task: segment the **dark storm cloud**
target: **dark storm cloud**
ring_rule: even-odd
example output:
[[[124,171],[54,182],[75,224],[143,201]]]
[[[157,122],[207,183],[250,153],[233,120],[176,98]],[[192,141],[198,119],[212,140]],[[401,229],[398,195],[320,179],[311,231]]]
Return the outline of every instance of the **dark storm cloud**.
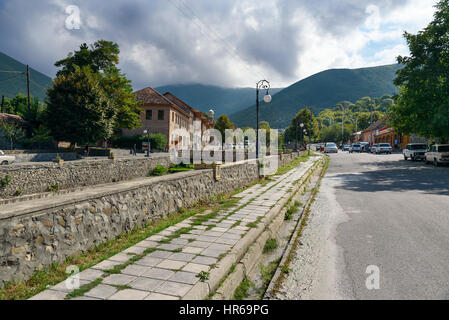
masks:
[[[253,65],[261,66],[269,72],[292,80],[299,65],[298,53],[307,48],[307,43],[301,40],[301,34],[307,31],[295,17],[304,13],[313,18],[322,33],[339,35],[344,34],[362,24],[367,19],[366,7],[373,3],[385,11],[401,5],[408,0],[382,0],[378,1],[358,0],[323,0],[319,1],[297,0],[242,1],[236,0],[217,1],[205,0],[126,0],[93,1],[75,0],[42,0],[38,1],[20,0],[0,0],[0,50],[52,76],[55,74],[54,62],[64,57],[84,42],[91,43],[101,38],[117,42],[121,49],[121,68],[132,80],[136,88],[148,85],[154,86],[171,83],[198,82],[225,85],[235,83],[240,71],[229,67],[231,59],[243,60],[246,65],[245,73],[253,73],[256,79],[260,74]],[[80,30],[68,30],[63,26],[66,18],[65,9],[69,5],[78,5],[81,11],[82,26]],[[247,18],[256,19],[257,28],[248,23]]]

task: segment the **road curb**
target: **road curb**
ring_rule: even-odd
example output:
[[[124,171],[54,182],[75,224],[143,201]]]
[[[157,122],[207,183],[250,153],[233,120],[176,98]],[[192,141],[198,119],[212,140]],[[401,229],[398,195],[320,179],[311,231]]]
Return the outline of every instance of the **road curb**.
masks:
[[[321,165],[323,157],[312,164],[305,172],[291,191],[286,193],[261,221],[261,223],[258,227],[251,229],[217,265],[217,268],[211,270],[210,274],[210,278],[207,282],[209,285],[209,293],[204,298],[208,296],[215,300],[228,300],[232,298],[235,290],[239,285],[251,272],[259,259],[263,253],[263,249],[267,240],[278,232],[284,221],[284,215],[286,210],[285,206],[290,198],[299,190],[304,187],[304,183],[310,178],[310,173],[315,171],[315,169]],[[188,296],[199,296],[198,291],[202,288],[194,286],[188,294]],[[226,259],[230,255],[235,257],[232,259]]]

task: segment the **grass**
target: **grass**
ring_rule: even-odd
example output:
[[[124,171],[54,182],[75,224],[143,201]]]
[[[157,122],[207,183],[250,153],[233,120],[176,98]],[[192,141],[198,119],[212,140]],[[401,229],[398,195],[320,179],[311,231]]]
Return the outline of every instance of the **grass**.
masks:
[[[319,175],[319,179],[316,186],[312,189],[310,198],[304,211],[304,213],[300,223],[299,229],[294,240],[292,240],[293,244],[291,250],[286,259],[283,266],[281,268],[281,273],[276,282],[274,287],[274,291],[279,290],[280,285],[284,279],[284,278],[290,271],[289,267],[293,255],[296,251],[299,244],[299,238],[301,237],[303,230],[307,224],[308,219],[311,207],[315,200],[319,190],[321,184],[321,180],[328,168],[330,158],[326,156],[323,166]]]
[[[277,239],[273,238],[271,238],[266,241],[266,242],[263,249],[263,253],[267,253],[271,252],[277,248],[278,247],[278,243]]]
[[[201,282],[204,282],[209,279],[210,273],[208,272],[202,271],[195,276],[199,278]]]
[[[101,278],[99,278],[87,284],[80,286],[80,288],[76,289],[70,293],[65,297],[65,300],[68,300],[77,297],[82,296],[86,293],[100,284],[104,280]]]
[[[233,298],[235,300],[243,300],[249,296],[248,292],[251,287],[254,287],[254,283],[247,278],[245,276],[245,278],[239,285],[235,290]]]
[[[300,156],[291,162],[287,164],[282,167],[278,168],[276,175],[282,175],[288,172],[296,167],[302,163],[307,161],[312,155],[311,153],[311,156],[305,155]]]
[[[227,208],[231,203],[235,203],[239,199],[225,199],[224,196],[220,204],[213,203],[209,205],[200,202],[196,207],[189,210],[184,209],[184,213],[171,215],[156,222],[148,224],[144,226],[135,228],[130,232],[122,234],[115,238],[107,241],[82,253],[76,254],[69,257],[64,261],[59,263],[55,263],[33,274],[29,280],[20,282],[10,282],[0,289],[0,300],[22,300],[27,299],[35,295],[44,290],[49,286],[55,285],[63,281],[70,275],[65,272],[68,266],[76,265],[82,271],[106,259],[155,234],[188,218],[213,208],[216,213],[221,210],[222,206]],[[114,273],[114,270],[109,271]]]
[[[269,263],[267,267],[262,264],[260,264],[259,269],[260,267],[260,272],[262,280],[262,291],[261,289],[262,294],[262,296],[274,275],[281,260],[281,258],[279,258]]]
[[[263,217],[261,215],[260,218],[259,216],[255,222],[246,223],[248,224],[246,226],[250,228],[255,228],[257,227],[259,222],[261,221]]]

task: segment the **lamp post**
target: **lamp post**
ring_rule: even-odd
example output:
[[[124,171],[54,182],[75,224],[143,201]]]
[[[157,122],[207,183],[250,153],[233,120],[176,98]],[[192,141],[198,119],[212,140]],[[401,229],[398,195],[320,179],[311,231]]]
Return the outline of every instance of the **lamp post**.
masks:
[[[272,99],[271,95],[269,95],[270,83],[266,80],[260,80],[260,81],[256,83],[256,119],[257,123],[256,128],[256,159],[260,158],[259,157],[259,90],[266,90],[266,93],[263,99],[265,103],[269,103],[273,100]]]
[[[304,133],[305,129],[303,129],[304,127],[304,123],[301,123],[300,126],[301,130],[300,128],[301,132],[301,141],[303,144],[304,140]]]
[[[150,150],[151,146],[150,141],[150,130],[144,130],[144,134],[147,134],[148,141],[147,156],[148,157],[150,157]]]

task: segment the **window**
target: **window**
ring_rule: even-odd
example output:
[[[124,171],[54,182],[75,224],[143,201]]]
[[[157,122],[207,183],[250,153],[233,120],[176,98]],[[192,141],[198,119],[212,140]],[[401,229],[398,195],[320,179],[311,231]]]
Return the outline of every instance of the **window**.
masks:
[[[146,120],[152,120],[152,110],[146,110]]]
[[[158,110],[158,120],[164,120],[164,110]]]
[[[175,115],[176,114],[172,113],[172,122],[174,122],[174,119]]]

